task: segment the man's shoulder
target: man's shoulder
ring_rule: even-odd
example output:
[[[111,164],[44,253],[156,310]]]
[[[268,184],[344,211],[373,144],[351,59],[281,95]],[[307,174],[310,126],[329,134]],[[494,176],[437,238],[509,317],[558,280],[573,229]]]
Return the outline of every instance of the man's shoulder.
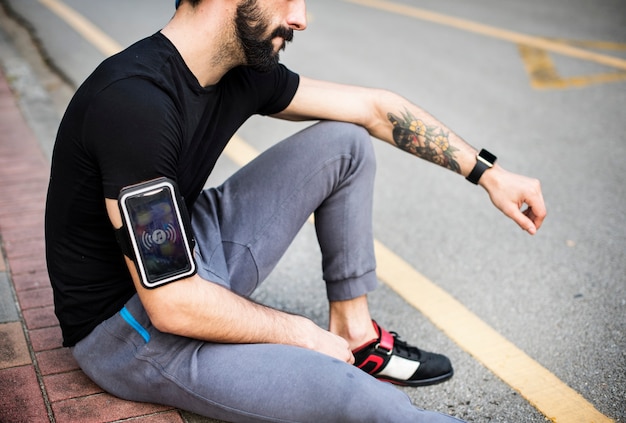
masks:
[[[148,77],[157,75],[163,68],[163,64],[170,61],[175,52],[168,44],[163,42],[162,37],[158,33],[138,41],[116,54],[104,60],[93,72],[92,77],[114,80],[127,77],[138,76]]]
[[[175,72],[176,65],[166,63],[174,60],[175,53],[157,37],[151,36],[136,43],[117,54],[103,61],[84,82],[77,92],[74,99],[84,107],[95,103],[106,104],[111,99],[116,105],[118,101],[125,101],[155,107],[160,104],[167,104],[169,108],[182,95],[178,91],[185,88],[186,84],[178,84],[174,82],[176,77],[171,74]]]

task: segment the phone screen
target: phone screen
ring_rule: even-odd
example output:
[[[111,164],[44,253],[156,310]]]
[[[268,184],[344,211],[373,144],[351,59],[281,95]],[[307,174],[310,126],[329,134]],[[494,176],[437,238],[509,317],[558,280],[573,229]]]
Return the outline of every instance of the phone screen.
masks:
[[[166,186],[126,198],[125,202],[132,230],[148,284],[157,283],[176,275],[184,274],[192,270],[192,266],[186,246],[186,241],[180,226],[180,222],[170,189]]]

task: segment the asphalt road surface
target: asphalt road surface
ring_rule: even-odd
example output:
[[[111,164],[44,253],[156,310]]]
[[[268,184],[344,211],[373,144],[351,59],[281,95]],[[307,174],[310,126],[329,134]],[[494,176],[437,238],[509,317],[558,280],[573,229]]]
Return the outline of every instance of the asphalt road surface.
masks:
[[[452,381],[428,388],[404,389],[419,406],[448,413],[476,422],[609,421],[626,422],[626,125],[626,4],[621,0],[529,0],[522,2],[510,0],[315,0],[308,3],[309,28],[296,36],[283,55],[283,62],[302,75],[346,83],[388,88],[398,92],[431,112],[476,147],[493,151],[505,168],[541,179],[549,214],[539,233],[531,238],[492,207],[485,192],[453,174],[377,141],[378,166],[374,226],[379,248],[381,288],[370,297],[374,318],[426,349],[447,353],[457,370]],[[35,110],[33,122],[43,146],[50,151],[59,117],[68,96],[105,57],[162,27],[174,12],[173,0],[96,1],[78,0],[2,0],[11,14],[27,26],[40,52],[66,85],[45,85],[45,102],[33,94],[32,107],[50,106],[49,111]],[[271,305],[306,315],[325,326],[327,310],[314,232],[308,225],[256,298]],[[261,151],[303,125],[253,117],[237,134],[246,151]],[[237,147],[222,158],[209,184],[219,183],[246,160]],[[9,67],[15,81],[23,80],[25,106],[36,82],[27,80],[23,69]],[[189,421],[202,422],[201,417],[189,415]]]

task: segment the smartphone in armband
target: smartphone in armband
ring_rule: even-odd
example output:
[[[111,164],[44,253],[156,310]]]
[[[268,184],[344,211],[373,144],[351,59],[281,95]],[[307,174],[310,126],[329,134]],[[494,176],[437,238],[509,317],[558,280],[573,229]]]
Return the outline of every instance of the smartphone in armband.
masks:
[[[159,178],[153,180],[123,188],[118,199],[124,226],[120,232],[128,236],[128,244],[143,286],[150,289],[193,275],[197,271],[193,255],[194,244],[189,217],[184,202],[178,193],[176,183],[168,178]]]

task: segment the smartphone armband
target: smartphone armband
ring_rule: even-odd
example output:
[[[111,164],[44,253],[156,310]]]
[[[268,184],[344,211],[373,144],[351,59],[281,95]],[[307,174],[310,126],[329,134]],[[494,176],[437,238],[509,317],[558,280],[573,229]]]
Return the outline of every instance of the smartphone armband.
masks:
[[[150,289],[193,275],[197,271],[193,255],[194,242],[191,230],[190,220],[184,202],[179,195],[175,181],[164,177],[127,187],[121,190],[118,200],[124,226],[115,233],[125,255],[133,259],[143,286]]]

